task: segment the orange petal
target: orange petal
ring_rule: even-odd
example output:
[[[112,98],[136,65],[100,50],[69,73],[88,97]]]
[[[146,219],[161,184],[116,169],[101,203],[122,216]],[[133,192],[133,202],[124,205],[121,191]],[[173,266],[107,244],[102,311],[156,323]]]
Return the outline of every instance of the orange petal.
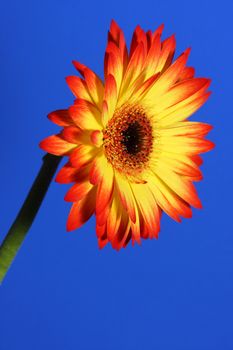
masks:
[[[188,157],[184,155],[178,155],[171,153],[162,153],[160,159],[156,161],[160,163],[162,167],[164,163],[166,165],[164,166],[169,166],[169,168],[179,174],[192,178],[192,180],[199,181],[202,179],[202,174],[196,163],[189,157]],[[156,164],[154,170],[156,171]]]
[[[194,155],[189,158],[191,159],[199,166],[201,166],[203,163],[203,158],[202,160],[201,156],[197,155]]]
[[[101,225],[99,226],[106,224],[108,219],[111,205],[111,200],[101,212],[96,212],[96,219],[97,225]]]
[[[69,154],[70,151],[74,149],[77,145],[66,141],[59,135],[52,135],[41,141],[39,145],[43,150],[54,155],[59,155],[57,156],[65,155]]]
[[[69,163],[67,163],[64,167],[60,169],[56,176],[55,181],[62,184],[66,184],[77,181],[76,180],[76,176],[78,172],[78,170],[72,167],[71,167]]]
[[[160,228],[160,216],[158,207],[153,195],[150,189],[147,185],[148,184],[131,184],[132,189],[139,209],[146,224],[150,237],[156,237],[158,236],[158,232]]]
[[[164,29],[164,24],[161,24],[154,32],[152,35],[152,38],[156,37],[157,35],[161,35]]]
[[[97,152],[96,148],[92,147],[93,146],[81,144],[71,153],[70,158],[70,162],[72,166],[76,168],[80,168],[84,165],[87,164],[92,161],[95,157]]]
[[[91,142],[97,147],[101,147],[103,143],[103,135],[101,131],[97,130],[93,131],[90,135]]]
[[[114,194],[113,197],[109,214],[107,218],[107,234],[109,241],[110,239],[111,241],[118,231],[120,225],[121,219],[121,213],[122,211],[120,207],[120,203],[119,202],[116,194]]]
[[[92,163],[90,171],[90,182],[94,185],[98,184],[102,179],[105,173],[105,169],[108,167],[108,163],[106,158],[101,151],[95,158]]]
[[[67,231],[71,231],[76,229],[82,226],[93,214],[95,209],[96,189],[94,186],[92,190],[88,192],[88,194],[79,201],[73,204],[70,211],[67,222]]]
[[[159,147],[165,151],[168,152],[181,153],[185,155],[193,155],[207,152],[214,148],[214,143],[208,140],[196,137],[197,138],[185,136],[175,137],[165,137],[161,135],[160,143]]]
[[[208,88],[210,84],[210,80],[209,79],[201,78],[194,78],[184,81],[180,82],[175,85],[161,97],[156,107],[155,106],[156,112],[156,113],[160,113],[167,108],[171,107],[172,105],[175,110],[177,104],[183,101],[187,103],[197,98],[202,95],[204,91]],[[164,114],[160,114],[159,118],[162,118],[163,116],[166,112],[162,113]]]
[[[75,144],[79,144],[81,142],[83,134],[83,131],[76,126],[69,126],[67,127],[66,127],[62,130],[61,135],[67,142]]]
[[[98,245],[100,249],[102,249],[107,245],[108,241],[108,239],[106,238],[98,238]]]
[[[116,231],[114,236],[111,239],[111,244],[114,249],[119,250],[123,247],[127,239],[130,232],[130,223],[128,219],[127,214],[123,211],[121,211],[121,217],[120,224],[117,231]]]
[[[89,168],[88,167],[84,167],[80,170],[77,169],[71,166],[70,162],[66,163],[64,167],[60,169],[60,170],[56,176],[56,177],[55,181],[62,184],[67,184],[72,182],[83,181],[88,178],[89,170]]]
[[[69,112],[72,119],[75,124],[82,129],[87,130],[101,130],[102,128],[101,122],[100,113],[96,107],[91,103],[87,101],[82,99],[78,99],[69,109]]]
[[[165,136],[183,136],[198,137],[202,137],[207,135],[213,128],[211,125],[205,123],[185,121],[183,122],[179,122],[175,124],[172,128],[165,128],[160,130],[160,133]]]
[[[106,224],[102,225],[98,225],[97,223],[96,228],[96,233],[98,238],[101,239],[105,240],[107,238],[106,229]]]
[[[176,44],[175,36],[173,34],[172,36],[162,42],[161,54],[156,69],[155,73],[164,71],[171,65],[175,50]]]
[[[142,83],[140,77],[138,78],[128,91],[128,100],[129,98],[131,102],[139,102],[145,96],[147,92],[150,88],[155,82],[158,78],[160,74],[161,73],[157,73],[153,75],[152,76]]]
[[[104,88],[103,84],[101,80],[93,71],[86,67],[84,70],[84,75],[87,87],[90,95],[95,105],[101,110],[103,98],[104,90]]]
[[[180,216],[179,218],[180,215],[186,218],[188,218],[192,217],[192,212],[190,206],[166,185],[160,178],[155,175],[154,175],[149,179],[148,180],[148,185],[150,188],[153,194],[156,201],[162,210],[165,212],[172,218],[176,221],[179,222],[181,221]]]
[[[105,79],[107,79],[108,75],[112,75],[115,79],[117,87],[117,91],[119,91],[121,85],[123,70],[123,63],[120,51],[118,47],[112,42],[109,42],[109,43],[106,49],[106,66]]]
[[[128,58],[128,54],[125,40],[123,31],[120,28],[117,23],[113,20],[111,21],[109,37],[109,41],[113,41],[118,47],[120,51],[122,59],[122,61],[125,67],[127,64]]]
[[[97,214],[101,212],[107,206],[111,199],[113,190],[114,180],[114,174],[112,166],[108,163],[104,170],[104,177],[102,177],[98,185],[98,188],[96,198],[96,212]]]
[[[116,82],[113,76],[112,75],[108,75],[105,86],[104,99],[108,107],[108,119],[111,119],[115,111],[117,100],[117,89]],[[106,118],[104,118],[104,122],[106,123]]]
[[[83,99],[89,101],[89,102],[93,102],[91,97],[89,93],[87,85],[85,81],[79,77],[75,76],[68,76],[66,79],[66,81],[69,87],[77,99],[78,98]]]
[[[85,182],[77,183],[70,188],[66,194],[64,199],[69,202],[75,202],[81,199],[85,196],[86,196],[88,192],[92,189],[93,186],[91,185],[89,181],[83,181]]]
[[[48,115],[48,119],[52,121],[54,123],[60,126],[65,127],[63,126],[68,126],[73,125],[73,122],[69,115],[69,113],[67,109],[62,109],[64,110],[57,110],[52,112]]]
[[[89,94],[93,101],[98,107],[100,110],[102,105],[103,95],[104,89],[102,80],[90,69],[86,66],[76,61],[72,61],[75,67],[84,78],[85,78],[86,86],[88,90]]]
[[[135,201],[133,193],[129,183],[127,179],[126,180],[124,179],[118,174],[116,177],[117,191],[119,197],[122,203],[122,204],[128,213],[130,218],[134,224],[136,221]]]
[[[161,46],[160,35],[157,35],[153,40],[146,59],[145,66],[146,73],[145,78],[146,79],[150,77],[155,74],[157,66],[158,65],[161,52]]]
[[[108,106],[107,102],[104,99],[102,109],[102,123],[105,127],[110,119],[109,115]]]
[[[174,204],[175,203],[171,204],[170,202],[167,198],[165,194],[157,188],[153,192],[157,202],[160,207],[165,213],[179,223],[181,220],[179,216],[180,215],[181,215],[180,211],[177,208]]]
[[[142,43],[139,43],[132,55],[132,56],[127,67],[121,89],[121,93],[123,93],[127,89],[129,85],[133,83],[142,71],[145,63],[145,59],[146,55],[145,49]]]
[[[156,99],[161,98],[161,94],[162,96],[168,89],[172,87],[177,80],[181,72],[184,68],[189,55],[190,49],[188,49],[179,57],[178,57],[176,61],[156,80],[154,84],[148,92],[145,97],[146,101],[152,103],[153,106],[156,100]],[[155,70],[158,71],[158,69]]]
[[[138,25],[137,26],[133,34],[131,42],[130,53],[129,57],[131,58],[137,48],[137,47],[139,43],[143,45],[146,54],[147,50],[147,36],[143,29]]]
[[[192,206],[196,208],[201,208],[202,206],[192,182],[188,181],[184,179],[179,175],[178,175],[163,164],[163,167],[157,166],[156,169],[156,175],[169,187],[179,196]]]
[[[84,75],[84,70],[86,67],[85,65],[77,61],[73,60],[72,62],[74,66],[83,77]]]
[[[107,234],[106,229],[107,231],[107,226],[106,224],[101,226],[100,227],[97,223],[96,228],[96,232],[98,239],[98,245],[100,249],[101,249],[106,246],[106,245],[109,241],[108,242]]]
[[[141,244],[141,230],[142,228],[140,222],[140,218],[141,214],[135,199],[135,221],[134,223],[131,218],[131,228],[132,239],[132,243],[137,242],[139,244]]]
[[[147,44],[148,52],[151,47],[153,39],[153,34],[151,30],[149,30],[146,32],[147,40]]]
[[[181,81],[193,78],[195,73],[195,69],[192,67],[185,67],[183,71],[181,73],[178,79],[178,81]]]
[[[171,126],[186,119],[199,109],[207,100],[212,92],[207,92],[201,95],[201,90],[185,100],[182,101],[173,106],[169,107],[159,114],[159,125],[164,128],[167,127]],[[198,96],[200,97],[195,97],[196,94],[200,95]]]

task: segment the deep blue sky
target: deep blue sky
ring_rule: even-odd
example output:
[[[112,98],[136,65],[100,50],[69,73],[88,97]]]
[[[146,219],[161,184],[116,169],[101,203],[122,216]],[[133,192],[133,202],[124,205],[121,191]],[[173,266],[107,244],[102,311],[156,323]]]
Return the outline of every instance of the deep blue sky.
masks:
[[[116,19],[125,32],[128,41],[134,28],[138,23],[145,29],[155,29],[160,23],[165,23],[165,36],[176,33],[178,53],[189,46],[193,47],[189,63],[195,66],[199,76],[211,77],[213,95],[206,105],[195,115],[195,119],[212,123],[215,127],[209,136],[217,145],[214,151],[204,156],[205,163],[203,167],[204,181],[198,185],[199,194],[203,202],[204,209],[200,211],[194,210],[193,218],[178,224],[163,216],[161,234],[158,241],[144,241],[142,246],[130,247],[117,253],[109,247],[98,251],[93,219],[77,232],[67,234],[64,229],[70,205],[62,201],[67,187],[53,183],[27,238],[0,290],[0,350],[45,350],[49,349],[82,350],[208,350],[233,350],[233,275],[232,172],[233,126],[232,103],[232,66],[233,60],[232,37],[232,19],[233,11],[231,1],[203,1],[123,0],[111,2],[103,1],[55,0],[25,1],[1,1],[0,10],[1,170],[0,175],[1,210],[0,241],[12,222],[40,166],[42,153],[38,146],[40,140],[58,129],[46,119],[47,112],[67,106],[73,101],[73,97],[65,83],[64,77],[75,72],[71,64],[72,59],[80,60],[102,75],[103,59],[107,32],[111,18]]]

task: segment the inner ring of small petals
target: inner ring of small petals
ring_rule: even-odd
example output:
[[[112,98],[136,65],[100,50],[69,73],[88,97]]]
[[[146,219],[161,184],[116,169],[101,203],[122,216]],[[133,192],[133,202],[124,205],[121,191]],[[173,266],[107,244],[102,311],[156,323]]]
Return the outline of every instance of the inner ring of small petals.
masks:
[[[117,170],[125,175],[134,176],[141,173],[144,170],[148,163],[150,154],[151,154],[153,145],[153,139],[151,123],[143,108],[136,105],[125,105],[116,111],[103,132],[103,143],[105,152],[107,159],[112,165]]]

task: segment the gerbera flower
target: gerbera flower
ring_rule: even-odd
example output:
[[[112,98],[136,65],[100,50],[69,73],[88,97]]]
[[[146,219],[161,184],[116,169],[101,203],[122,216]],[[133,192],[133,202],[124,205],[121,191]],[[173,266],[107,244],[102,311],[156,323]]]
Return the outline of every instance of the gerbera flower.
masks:
[[[68,217],[67,226],[68,231],[74,230],[80,227],[94,214],[96,215],[96,229],[99,247],[104,247],[109,241],[115,250],[126,246],[130,240],[140,243],[141,238],[158,238],[161,215],[163,211],[176,221],[180,221],[181,217],[190,218],[192,214],[191,207],[201,208],[201,203],[192,182],[202,180],[202,175],[199,167],[202,162],[199,154],[210,150],[214,144],[204,138],[211,129],[210,125],[198,122],[187,121],[188,117],[204,104],[210,94],[207,90],[210,83],[209,79],[194,77],[194,68],[185,66],[191,49],[188,49],[173,62],[175,47],[175,39],[173,35],[162,42],[161,37],[163,25],[154,32],[144,32],[138,25],[134,32],[129,52],[122,31],[113,20],[109,32],[104,64],[104,82],[89,68],[75,61],[74,65],[82,77],[70,76],[66,80],[75,97],[74,104],[67,109],[58,110],[48,115],[49,119],[63,128],[59,134],[50,136],[40,143],[40,147],[51,154],[68,157],[68,162],[57,175],[56,181],[60,183],[74,183],[65,196],[65,200],[73,203]]]

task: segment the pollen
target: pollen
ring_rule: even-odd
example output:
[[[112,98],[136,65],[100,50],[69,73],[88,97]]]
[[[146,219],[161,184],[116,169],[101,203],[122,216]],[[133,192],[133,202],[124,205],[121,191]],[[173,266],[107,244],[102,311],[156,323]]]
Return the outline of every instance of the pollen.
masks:
[[[107,159],[117,171],[126,175],[133,176],[141,173],[148,165],[149,159],[153,146],[153,139],[152,128],[150,120],[142,107],[135,105],[124,105],[116,111],[103,132],[103,143],[104,149]]]

